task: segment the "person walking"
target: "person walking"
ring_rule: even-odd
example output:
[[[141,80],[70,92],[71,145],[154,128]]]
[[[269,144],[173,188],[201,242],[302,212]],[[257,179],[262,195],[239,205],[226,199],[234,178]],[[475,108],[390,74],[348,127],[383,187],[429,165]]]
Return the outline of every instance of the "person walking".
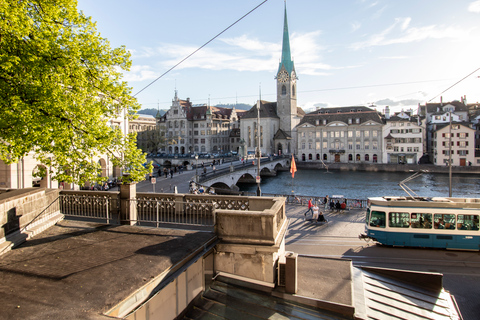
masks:
[[[324,199],[323,203],[324,205],[324,209],[327,210],[328,210],[329,206],[329,196],[327,195]]]
[[[304,220],[306,220],[306,214],[310,212],[311,212],[313,216],[313,211],[312,206],[313,208],[312,198],[310,198],[308,202],[308,209],[304,214]]]

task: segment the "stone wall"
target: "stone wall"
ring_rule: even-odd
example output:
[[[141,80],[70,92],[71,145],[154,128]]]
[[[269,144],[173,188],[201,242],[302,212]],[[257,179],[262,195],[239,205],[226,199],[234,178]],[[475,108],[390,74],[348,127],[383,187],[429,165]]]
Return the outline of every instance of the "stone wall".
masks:
[[[43,230],[52,224],[51,219],[54,218],[54,223],[61,218],[58,203],[59,189],[31,188],[25,189],[18,189],[0,194],[0,243],[4,243],[10,241],[9,237],[15,240],[7,246],[18,245],[40,228]]]

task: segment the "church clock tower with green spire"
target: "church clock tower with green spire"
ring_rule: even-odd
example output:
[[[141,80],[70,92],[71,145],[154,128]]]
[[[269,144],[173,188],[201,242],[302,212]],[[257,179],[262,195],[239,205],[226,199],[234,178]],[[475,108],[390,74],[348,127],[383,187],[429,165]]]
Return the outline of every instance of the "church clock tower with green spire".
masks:
[[[282,55],[276,77],[277,87],[277,114],[280,118],[280,127],[285,133],[291,137],[293,128],[297,125],[299,120],[297,114],[297,79],[294,64],[291,57],[289,37],[287,18],[286,5],[285,6],[284,23],[283,36]]]

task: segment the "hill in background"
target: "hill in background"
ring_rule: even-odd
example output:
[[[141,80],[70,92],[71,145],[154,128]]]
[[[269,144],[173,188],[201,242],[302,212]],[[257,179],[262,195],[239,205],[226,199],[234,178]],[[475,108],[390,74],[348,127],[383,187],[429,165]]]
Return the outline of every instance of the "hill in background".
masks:
[[[250,110],[253,106],[248,104],[243,103],[239,103],[237,104],[217,104],[216,107],[227,108],[232,108],[235,106],[236,109],[243,110]],[[162,109],[158,110],[154,108],[145,108],[147,109],[142,109],[137,113],[140,114],[151,115],[155,117],[157,114],[158,111],[162,117],[168,110],[164,110]]]

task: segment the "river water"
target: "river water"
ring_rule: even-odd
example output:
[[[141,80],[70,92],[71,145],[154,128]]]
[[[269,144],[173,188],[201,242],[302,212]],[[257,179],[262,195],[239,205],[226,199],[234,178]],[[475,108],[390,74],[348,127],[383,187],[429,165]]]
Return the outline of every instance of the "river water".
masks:
[[[295,177],[293,180],[290,172],[279,172],[276,177],[262,177],[261,189],[263,193],[292,194],[292,190],[295,195],[312,196],[318,197],[328,195],[341,195],[350,199],[365,199],[376,196],[406,196],[405,191],[399,186],[399,182],[411,176],[414,173],[392,172],[337,171],[312,170],[300,170],[295,173]],[[419,196],[431,197],[435,196],[448,197],[449,193],[449,174],[433,173],[426,173],[405,184]],[[460,197],[480,198],[480,175],[474,174],[457,174],[452,176],[452,197]],[[241,191],[255,192],[257,188],[255,184],[238,184]]]

